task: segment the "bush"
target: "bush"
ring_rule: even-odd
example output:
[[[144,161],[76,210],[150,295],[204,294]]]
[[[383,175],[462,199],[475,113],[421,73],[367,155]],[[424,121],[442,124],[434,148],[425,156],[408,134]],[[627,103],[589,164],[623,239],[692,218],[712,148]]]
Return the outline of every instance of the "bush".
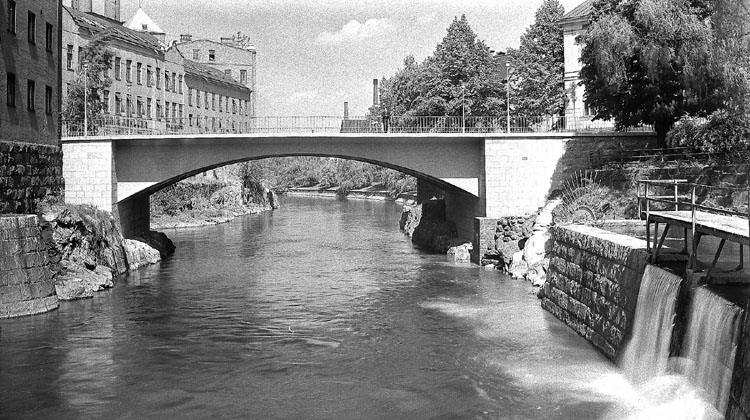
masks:
[[[667,136],[667,144],[673,147],[689,147],[698,151],[716,153],[739,151],[747,150],[750,145],[750,116],[721,110],[713,113],[707,118],[701,118],[686,116],[681,118]]]

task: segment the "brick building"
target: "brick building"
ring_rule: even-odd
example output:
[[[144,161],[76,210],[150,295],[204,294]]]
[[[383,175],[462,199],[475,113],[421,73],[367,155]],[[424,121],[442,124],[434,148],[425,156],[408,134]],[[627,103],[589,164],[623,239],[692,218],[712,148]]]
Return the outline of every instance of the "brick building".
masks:
[[[2,54],[0,61],[0,94],[5,99],[0,108],[0,213],[34,213],[39,201],[51,192],[62,189],[61,168],[62,164],[59,137],[60,87],[60,6],[58,0],[0,0],[0,47]]]
[[[235,39],[231,37],[223,37],[220,42],[204,39],[192,40],[192,35],[180,35],[180,41],[174,45],[183,55],[187,59],[197,63],[209,66],[222,72],[250,90],[251,96],[249,107],[249,116],[255,116],[256,91],[255,87],[256,79],[256,49],[253,45],[241,46],[235,44]]]

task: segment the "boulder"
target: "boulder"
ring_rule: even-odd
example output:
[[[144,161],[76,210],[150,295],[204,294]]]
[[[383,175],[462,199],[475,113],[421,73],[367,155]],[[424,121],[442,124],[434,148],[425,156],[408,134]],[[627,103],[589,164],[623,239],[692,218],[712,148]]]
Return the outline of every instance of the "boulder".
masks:
[[[450,261],[454,263],[471,263],[471,251],[473,247],[471,243],[465,243],[460,245],[450,247],[447,252],[447,255]]]
[[[132,270],[161,261],[161,255],[159,251],[147,244],[138,240],[128,239],[124,239],[123,244],[129,269]]]
[[[546,278],[547,272],[549,265],[549,258],[544,258],[544,259],[530,266],[525,276],[526,280],[532,283],[532,285],[538,287],[542,287],[546,282]]]
[[[64,273],[58,275],[55,279],[55,289],[59,300],[72,300],[93,297],[94,293],[113,286],[112,277],[112,273],[109,267],[97,265],[93,271],[80,264],[74,263],[67,266]]]
[[[510,272],[510,268],[512,264],[513,255],[521,250],[518,241],[508,241],[506,242],[499,240],[496,243],[496,249],[498,257],[498,262],[497,264],[498,268],[506,272]]]
[[[159,251],[162,259],[173,253],[176,248],[173,243],[164,233],[156,231],[151,231],[147,232],[143,232],[132,239],[142,242]]]
[[[526,242],[523,251],[524,259],[529,266],[532,266],[542,260],[551,250],[554,242],[546,228],[543,230],[536,230]]]
[[[523,258],[523,251],[519,251],[513,254],[511,264],[509,268],[509,274],[514,278],[523,278],[529,268],[526,262]]]

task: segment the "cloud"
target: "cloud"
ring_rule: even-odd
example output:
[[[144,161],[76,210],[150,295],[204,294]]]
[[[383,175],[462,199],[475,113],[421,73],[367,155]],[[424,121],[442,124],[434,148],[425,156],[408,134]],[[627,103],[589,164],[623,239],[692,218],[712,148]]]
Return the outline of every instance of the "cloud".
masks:
[[[326,31],[319,34],[316,40],[316,43],[330,45],[339,44],[347,42],[354,42],[369,38],[378,37],[393,31],[394,26],[389,19],[382,19],[372,18],[363,23],[356,20],[352,20],[345,24],[339,31],[333,32]]]
[[[428,25],[434,22],[436,18],[436,14],[435,12],[423,15],[417,17],[417,23],[421,25]]]

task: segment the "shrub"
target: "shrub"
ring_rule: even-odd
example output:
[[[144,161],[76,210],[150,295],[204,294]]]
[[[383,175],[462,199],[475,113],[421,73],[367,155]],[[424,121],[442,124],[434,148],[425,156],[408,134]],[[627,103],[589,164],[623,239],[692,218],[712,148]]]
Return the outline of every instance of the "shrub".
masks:
[[[667,136],[667,143],[672,147],[686,147],[705,152],[717,153],[747,150],[750,145],[750,116],[721,110],[713,113],[707,118],[701,118],[686,116],[681,118]]]

